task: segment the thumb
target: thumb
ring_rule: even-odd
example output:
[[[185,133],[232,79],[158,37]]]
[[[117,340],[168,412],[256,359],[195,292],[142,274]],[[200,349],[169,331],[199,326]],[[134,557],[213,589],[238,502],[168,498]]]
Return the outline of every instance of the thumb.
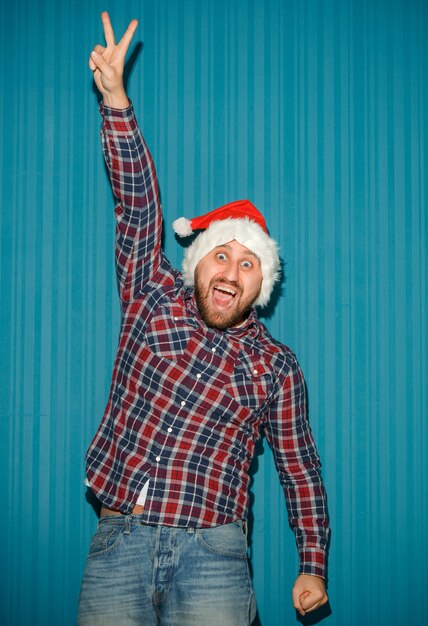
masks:
[[[309,591],[304,591],[300,596],[299,598],[301,606],[304,610],[307,610],[312,605],[314,601]]]
[[[327,595],[320,592],[315,591],[311,592],[312,591],[306,591],[301,594],[300,599],[301,606],[304,611],[308,611],[313,610],[317,608],[326,602],[327,602]]]

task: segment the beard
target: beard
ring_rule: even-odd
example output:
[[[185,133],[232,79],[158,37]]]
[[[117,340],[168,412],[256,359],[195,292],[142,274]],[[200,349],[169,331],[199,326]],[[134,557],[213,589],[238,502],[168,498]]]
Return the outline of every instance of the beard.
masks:
[[[200,314],[203,320],[208,327],[223,330],[243,323],[250,313],[252,306],[259,294],[260,290],[255,295],[247,297],[241,300],[237,308],[233,307],[232,311],[218,311],[214,309],[210,301],[211,288],[212,284],[229,286],[238,292],[235,297],[242,297],[242,290],[236,282],[231,282],[224,279],[223,280],[213,279],[205,289],[197,272],[195,272],[195,299]]]

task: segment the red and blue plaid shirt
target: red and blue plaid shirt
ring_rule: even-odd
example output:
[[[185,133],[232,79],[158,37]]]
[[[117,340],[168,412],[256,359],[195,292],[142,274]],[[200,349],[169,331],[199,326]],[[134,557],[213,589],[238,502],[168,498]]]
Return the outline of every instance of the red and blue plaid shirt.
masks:
[[[279,477],[285,493],[290,523],[295,533],[301,562],[300,572],[324,576],[328,525],[325,494],[319,470],[319,460],[308,423],[304,379],[295,356],[288,348],[273,339],[253,311],[243,326],[222,331],[208,328],[200,317],[192,290],[184,286],[180,272],[171,267],[161,248],[161,208],[154,164],[136,123],[132,106],[122,112],[101,106],[103,149],[117,203],[116,264],[122,311],[120,337],[108,402],[103,419],[87,454],[87,480],[102,504],[127,514],[131,513],[144,484],[149,481],[142,519],[147,523],[183,527],[208,527],[246,518],[248,506],[249,468],[257,440],[263,430],[272,448]]]

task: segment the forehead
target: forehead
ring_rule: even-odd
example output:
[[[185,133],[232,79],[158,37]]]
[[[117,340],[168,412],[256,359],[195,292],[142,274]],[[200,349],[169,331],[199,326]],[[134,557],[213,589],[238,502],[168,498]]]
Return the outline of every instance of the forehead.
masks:
[[[238,241],[234,240],[215,247],[213,250],[216,251],[220,249],[225,249],[231,252],[234,252],[238,254],[250,256],[258,258],[256,254],[245,246],[241,244]]]

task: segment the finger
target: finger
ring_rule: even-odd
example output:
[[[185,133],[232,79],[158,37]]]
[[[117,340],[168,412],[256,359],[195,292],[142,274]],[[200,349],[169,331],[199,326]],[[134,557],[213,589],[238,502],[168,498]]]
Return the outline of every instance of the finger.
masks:
[[[115,41],[114,34],[109,15],[109,14],[105,11],[101,13],[101,17],[103,25],[104,33],[106,42],[108,46],[110,45],[114,46],[115,45]]]
[[[102,55],[99,54],[95,51],[91,51],[91,60],[96,67],[93,69],[98,69],[107,78],[113,78],[114,72],[107,62],[103,59]]]
[[[325,594],[315,596],[311,595],[301,599],[301,604],[303,609],[307,612],[313,611],[321,606],[327,602],[328,598],[329,597]]]
[[[101,45],[97,45],[94,47],[94,51],[101,55],[104,53],[105,49],[105,47]],[[89,60],[89,67],[93,72],[96,68],[96,66],[90,55]]]
[[[117,46],[118,49],[123,57],[125,57],[130,43],[133,37],[135,32],[138,25],[138,21],[134,18],[130,23],[126,31]]]
[[[319,608],[322,604],[322,602],[318,601],[320,602],[317,602],[311,606],[305,608],[305,613],[311,612],[314,611]]]

